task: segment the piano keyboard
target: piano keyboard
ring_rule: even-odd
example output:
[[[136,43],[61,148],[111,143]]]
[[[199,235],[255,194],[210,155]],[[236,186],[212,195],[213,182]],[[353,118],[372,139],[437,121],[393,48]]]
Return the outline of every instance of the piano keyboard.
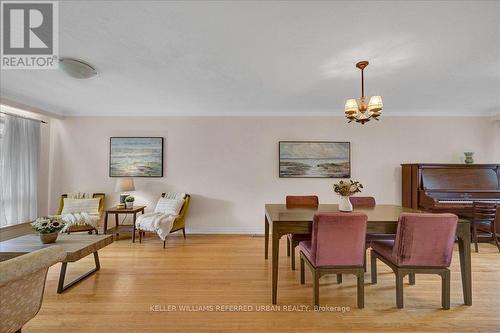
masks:
[[[489,202],[500,203],[500,200],[490,199],[492,200],[484,199],[477,199],[475,200],[438,200],[438,203],[447,204],[473,204],[474,201],[479,202],[477,201],[484,202]]]

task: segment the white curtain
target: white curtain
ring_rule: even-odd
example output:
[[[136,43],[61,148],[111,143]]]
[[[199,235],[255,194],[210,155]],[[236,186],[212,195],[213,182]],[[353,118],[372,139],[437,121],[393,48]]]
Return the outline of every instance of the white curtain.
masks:
[[[9,115],[2,115],[3,128],[0,134],[0,227],[10,225],[31,221],[37,217],[37,193],[38,171],[40,143],[40,122],[35,120],[26,119]]]

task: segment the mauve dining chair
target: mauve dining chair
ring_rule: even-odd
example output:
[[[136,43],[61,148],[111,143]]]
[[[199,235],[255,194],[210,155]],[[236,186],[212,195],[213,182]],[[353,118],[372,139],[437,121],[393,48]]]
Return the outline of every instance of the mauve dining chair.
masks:
[[[314,195],[308,196],[286,196],[286,204],[287,208],[317,208],[319,205],[319,200],[318,196]],[[295,270],[295,249],[299,244],[302,241],[311,239],[311,236],[307,234],[288,234],[287,241],[287,256],[291,256],[291,266],[292,270]]]
[[[313,219],[311,241],[303,241],[299,243],[300,253],[300,283],[305,284],[305,269],[304,264],[307,264],[312,273],[313,281],[313,302],[315,306],[319,306],[319,280],[321,276],[329,274],[337,274],[337,280],[340,284],[339,276],[343,274],[353,274],[357,276],[357,304],[358,308],[364,308],[364,267],[365,241],[367,222],[367,215],[363,213],[346,213],[339,212],[335,213],[324,213],[316,214]]]
[[[405,275],[410,274],[410,285],[415,283],[414,274],[437,274],[441,276],[442,282],[442,306],[445,310],[450,308],[450,272],[448,268],[451,263],[454,241],[455,241],[458,217],[453,214],[404,213],[400,216],[395,240],[381,240],[372,242],[371,261],[371,276],[373,285],[377,283],[377,272],[376,259],[379,259],[392,269],[396,276],[396,302],[398,308],[403,308],[403,279]]]
[[[376,201],[374,197],[366,196],[367,197],[350,196],[349,199],[354,208],[374,208],[376,205]],[[371,241],[376,240],[381,240],[392,239],[396,238],[394,234],[384,234],[372,233],[368,233],[366,237],[366,243],[367,247],[371,247],[370,246]]]
[[[350,196],[349,199],[354,208],[361,208],[363,207],[372,208],[376,206],[376,202],[374,197],[366,196],[360,197],[362,196]]]
[[[376,201],[374,197],[368,196],[350,196],[349,199],[354,209],[359,208],[374,208],[376,205]],[[368,233],[367,232],[365,245],[365,249],[367,249],[371,246],[371,242],[377,240],[390,240],[395,238],[395,234]],[[365,264],[366,262],[366,253],[365,255]],[[365,266],[365,272],[366,270],[366,264]]]

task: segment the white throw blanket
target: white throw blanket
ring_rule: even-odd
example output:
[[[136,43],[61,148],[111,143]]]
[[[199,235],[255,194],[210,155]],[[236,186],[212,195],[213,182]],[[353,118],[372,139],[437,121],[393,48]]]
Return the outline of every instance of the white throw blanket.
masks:
[[[65,225],[61,232],[64,232],[70,227],[74,225],[89,225],[95,228],[97,228],[100,218],[100,214],[91,214],[84,212],[79,213],[73,213],[65,214],[61,215],[62,219],[65,223]]]
[[[156,212],[151,212],[138,216],[136,223],[136,228],[143,231],[147,231],[156,232],[163,241],[165,240],[167,236],[170,232],[173,226],[174,221],[178,215],[174,215]]]

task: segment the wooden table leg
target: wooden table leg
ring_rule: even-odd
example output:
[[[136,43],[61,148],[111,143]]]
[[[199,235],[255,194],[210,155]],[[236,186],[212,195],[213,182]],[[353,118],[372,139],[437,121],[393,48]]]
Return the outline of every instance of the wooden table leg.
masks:
[[[108,212],[105,212],[104,227],[104,232],[102,233],[106,234],[107,232],[108,215]]]
[[[268,259],[269,235],[269,223],[267,219],[267,216],[265,216],[265,257],[266,261]]]
[[[459,223],[457,230],[458,243],[459,247],[460,264],[462,284],[464,303],[466,305],[472,305],[472,288],[471,265],[471,260],[470,227],[468,223]]]
[[[117,213],[115,213],[115,221],[116,233],[117,237],[119,235],[118,231],[119,221],[119,214]]]
[[[276,224],[273,224],[272,237],[272,304],[277,304],[277,290],[278,276],[279,254],[279,246],[280,236],[279,232],[276,227]]]
[[[136,227],[136,219],[137,215],[135,212],[133,215],[133,229],[132,242],[135,243]]]

